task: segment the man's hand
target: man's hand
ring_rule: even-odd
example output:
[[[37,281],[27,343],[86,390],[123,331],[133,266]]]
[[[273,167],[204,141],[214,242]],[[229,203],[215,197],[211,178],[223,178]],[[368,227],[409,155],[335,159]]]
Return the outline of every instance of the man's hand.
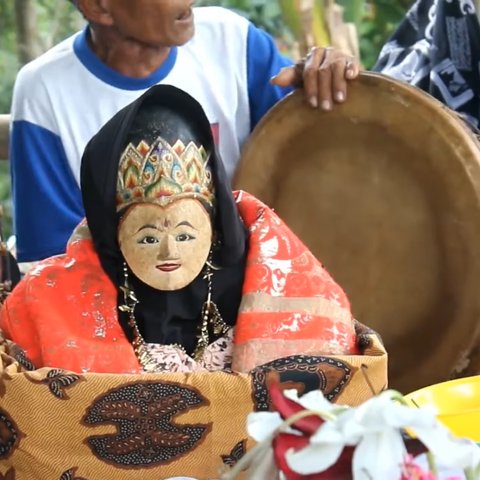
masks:
[[[346,100],[347,92],[347,81],[354,79],[358,76],[360,68],[356,59],[332,48],[313,47],[308,55],[294,66],[284,68],[271,80],[272,84],[283,87],[304,88],[306,98],[310,105],[315,108],[319,107],[323,110],[327,111],[332,109],[334,102],[341,103]]]

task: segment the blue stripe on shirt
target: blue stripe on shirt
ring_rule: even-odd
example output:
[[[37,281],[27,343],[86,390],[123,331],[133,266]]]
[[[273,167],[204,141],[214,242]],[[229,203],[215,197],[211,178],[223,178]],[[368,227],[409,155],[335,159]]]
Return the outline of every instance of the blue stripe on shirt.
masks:
[[[77,57],[84,66],[95,76],[102,81],[114,87],[124,90],[140,90],[147,89],[155,85],[164,79],[171,71],[175,65],[177,57],[177,47],[171,47],[168,56],[159,68],[146,77],[140,78],[128,77],[114,70],[100,60],[92,50],[88,43],[89,28],[88,26],[74,39],[74,51]]]
[[[14,121],[12,128],[10,152],[14,214],[14,227],[17,238],[17,257],[20,262],[39,260],[65,251],[66,244],[74,229],[84,215],[80,190],[70,169],[62,143],[59,137],[48,130],[26,121]]]
[[[273,86],[270,82],[271,77],[275,75],[284,67],[292,65],[293,62],[280,54],[273,38],[267,33],[251,24],[248,31],[247,46],[247,72],[250,109],[251,131],[255,127],[258,122],[269,109],[292,90],[291,88],[284,88]]]

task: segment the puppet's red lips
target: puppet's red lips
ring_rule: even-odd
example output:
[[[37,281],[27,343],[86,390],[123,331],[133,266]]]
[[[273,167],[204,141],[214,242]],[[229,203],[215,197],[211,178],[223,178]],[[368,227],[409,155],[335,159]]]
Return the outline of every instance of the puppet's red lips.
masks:
[[[170,263],[165,263],[156,266],[157,269],[162,271],[165,272],[171,272],[177,270],[182,265],[178,264]]]

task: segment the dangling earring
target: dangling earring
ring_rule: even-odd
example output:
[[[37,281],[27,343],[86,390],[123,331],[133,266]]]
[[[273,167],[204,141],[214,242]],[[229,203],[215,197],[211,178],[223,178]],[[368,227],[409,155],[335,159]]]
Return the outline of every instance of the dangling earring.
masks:
[[[212,283],[213,271],[221,269],[212,264],[212,253],[211,251],[205,265],[205,270],[203,278],[207,281],[207,297],[203,305],[201,314],[202,316],[202,322],[199,328],[198,342],[192,357],[197,361],[201,359],[206,349],[210,343],[209,326],[212,326],[215,335],[227,334],[229,327],[222,318],[217,306],[212,299]]]
[[[158,362],[151,354],[148,349],[145,341],[138,327],[135,316],[135,307],[139,302],[133,290],[129,285],[128,268],[124,261],[123,270],[124,282],[120,289],[123,293],[124,304],[118,307],[120,311],[128,314],[128,325],[132,328],[134,336],[132,344],[136,357],[146,372],[161,372],[166,370],[166,365]],[[185,351],[181,345],[175,344],[170,345],[177,348],[185,353]]]
[[[211,259],[211,255],[209,255],[209,257],[206,261],[206,267],[213,271],[217,271],[221,270],[221,267],[217,266],[213,263]]]
[[[129,283],[128,270],[127,264],[124,261],[123,266],[123,278],[124,276],[123,286],[120,286],[120,290],[122,291],[123,295],[124,304],[119,306],[119,311],[125,312],[129,314],[129,324],[132,316],[134,320],[134,311],[136,306],[139,302],[135,295],[134,291],[130,287]],[[131,324],[130,327],[134,328]]]
[[[208,257],[206,261],[206,266],[210,268],[210,269],[214,271],[218,271],[222,268],[214,264],[212,259],[214,250],[219,249],[221,244],[221,243],[219,239],[215,239],[212,244],[211,247]]]
[[[145,347],[145,342],[139,330],[135,316],[135,307],[139,302],[133,290],[129,284],[128,268],[125,262],[123,264],[123,273],[124,279],[123,286],[120,286],[120,289],[123,293],[124,304],[118,307],[120,311],[128,314],[128,325],[133,331],[133,339],[132,343],[134,351],[142,366],[148,371],[147,368],[149,358],[145,356],[148,352]]]
[[[205,265],[205,269],[203,278],[207,281],[207,297],[202,308],[202,322],[199,326],[198,341],[192,357],[197,361],[201,360],[206,349],[210,343],[209,330],[209,326],[211,326],[215,335],[222,335],[227,333],[230,327],[223,321],[217,306],[212,300],[212,279],[214,270],[219,270],[219,268],[214,266],[211,261],[212,254],[210,253]],[[134,336],[132,344],[135,353],[140,363],[146,372],[154,372],[165,371],[165,365],[161,364],[155,360],[148,349],[145,341],[139,330],[135,315],[135,308],[139,302],[134,292],[129,283],[128,268],[125,262],[123,268],[123,285],[119,287],[123,294],[124,303],[118,307],[120,311],[128,314],[128,325],[132,328]],[[174,344],[169,345],[177,348],[186,354],[185,350],[182,345]]]

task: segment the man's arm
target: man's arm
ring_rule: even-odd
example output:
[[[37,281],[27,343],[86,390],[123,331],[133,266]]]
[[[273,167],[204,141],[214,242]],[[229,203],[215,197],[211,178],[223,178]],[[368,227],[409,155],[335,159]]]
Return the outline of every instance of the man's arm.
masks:
[[[293,87],[289,86],[283,87],[271,84],[271,78],[278,74],[281,69],[293,65],[293,62],[280,54],[273,38],[264,31],[250,24],[248,32],[247,45],[247,71],[251,126],[252,130],[263,116],[270,108],[287,94],[292,91]]]
[[[14,228],[17,239],[17,257],[20,262],[36,261],[65,251],[66,243],[74,228],[83,216],[83,210],[80,191],[69,166],[61,139],[49,130],[24,120],[14,120],[12,127],[10,145],[10,153],[13,200]]]
[[[355,79],[359,73],[359,65],[356,59],[332,48],[313,47],[305,58],[295,64],[280,54],[271,36],[250,24],[248,35],[247,62],[252,129],[267,110],[294,88],[303,88],[306,99],[312,107],[330,111],[334,103],[341,103],[347,99],[347,81]]]

